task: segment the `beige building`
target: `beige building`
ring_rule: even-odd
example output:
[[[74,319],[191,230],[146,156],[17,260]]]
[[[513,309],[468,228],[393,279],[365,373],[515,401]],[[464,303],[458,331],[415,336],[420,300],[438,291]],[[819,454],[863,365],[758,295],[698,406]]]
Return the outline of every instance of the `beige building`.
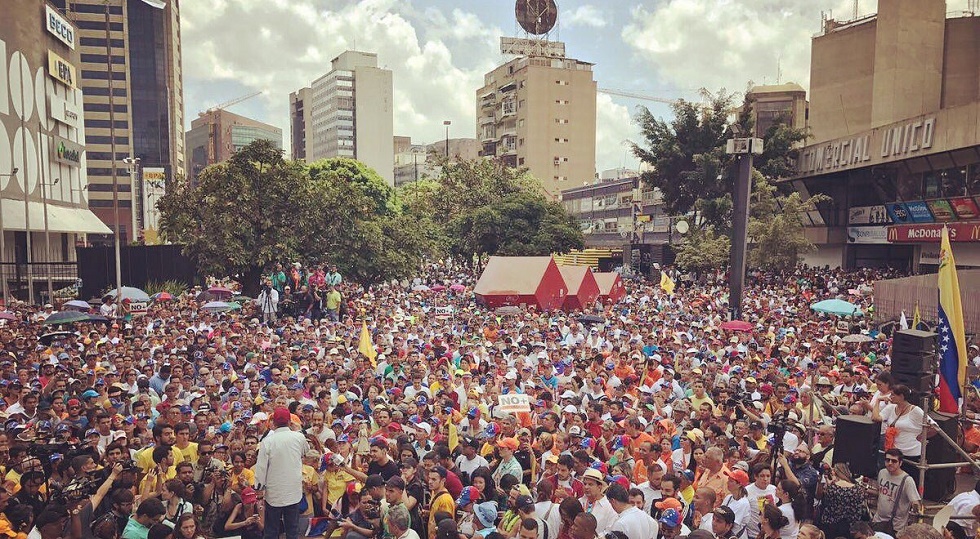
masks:
[[[221,109],[205,111],[192,121],[190,130],[185,133],[185,144],[189,157],[188,178],[193,181],[206,166],[227,161],[236,152],[255,140],[270,140],[277,148],[282,149],[282,129]]]
[[[802,130],[807,124],[808,106],[805,89],[798,84],[790,82],[785,84],[753,86],[746,94],[746,100],[749,106],[753,122],[754,136],[763,137],[770,127],[778,122],[782,122]]]
[[[293,139],[291,155],[297,156],[305,154],[305,159],[311,161],[331,157],[344,157],[355,158],[378,172],[389,184],[393,186],[393,92],[392,71],[378,67],[377,54],[355,51],[346,51],[332,60],[331,71],[314,81],[311,86],[290,94],[290,124],[294,134],[298,132],[304,135]]]
[[[448,158],[450,162],[473,160],[479,158],[480,144],[478,140],[470,138],[456,138],[434,142],[428,145],[420,144],[412,144],[411,137],[397,136],[394,139],[394,186],[399,187],[427,177],[433,177],[440,173],[441,168],[438,164],[441,159],[447,156],[447,141],[448,143]]]
[[[823,33],[812,40],[809,124],[812,137],[798,155],[796,176],[789,180],[803,194],[824,193],[832,199],[811,215],[812,225],[807,232],[819,249],[807,259],[808,263],[852,268],[890,266],[909,270],[934,269],[938,263],[938,236],[944,223],[950,227],[958,264],[980,267],[980,17],[966,15],[948,19],[944,0],[893,0],[879,3],[879,14],[852,21],[826,21]]]
[[[89,189],[85,127],[90,112],[83,104],[81,73],[81,46],[78,27],[55,5],[35,0],[4,0],[0,22],[0,301],[46,299],[48,277],[54,291],[74,282],[78,272],[74,265],[76,244],[84,243],[90,234],[106,234],[111,231],[88,209]]]
[[[562,190],[591,181],[595,178],[596,132],[596,83],[593,78],[592,64],[568,58],[531,57],[515,58],[485,75],[485,85],[476,92],[477,136],[482,145],[481,155],[500,158],[510,166],[529,168],[531,173],[540,180],[546,193],[557,200]]]
[[[163,169],[167,183],[185,175],[183,124],[184,118],[180,30],[180,0],[167,0],[162,9],[143,1],[121,0],[74,0],[70,2],[60,0],[55,2],[78,28],[78,49],[82,56],[78,69],[86,113],[86,138],[89,206],[109,227],[115,229],[115,210],[113,200],[113,178],[112,139],[115,139],[115,171],[119,189],[119,230],[125,243],[137,239],[145,225],[146,211],[143,205],[143,169]],[[131,176],[123,158],[139,158],[140,165]],[[110,113],[108,56],[111,56],[112,108]],[[108,11],[109,43],[106,42],[106,20]],[[112,236],[104,236],[101,241],[110,241]]]

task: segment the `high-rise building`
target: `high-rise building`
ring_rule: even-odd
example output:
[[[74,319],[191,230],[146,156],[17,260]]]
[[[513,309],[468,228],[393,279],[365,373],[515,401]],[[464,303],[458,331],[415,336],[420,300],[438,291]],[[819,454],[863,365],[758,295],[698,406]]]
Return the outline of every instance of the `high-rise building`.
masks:
[[[306,87],[294,92],[290,92],[289,101],[291,141],[291,159],[296,160],[305,160],[310,152],[310,141],[307,137],[307,127],[312,124],[311,114],[312,108],[310,88]]]
[[[0,20],[0,291],[2,300],[42,298],[50,277],[53,290],[74,282],[78,274],[74,265],[76,244],[85,243],[87,234],[104,234],[111,231],[88,209],[89,188],[85,129],[89,112],[84,106],[79,77],[82,53],[78,27],[56,7],[36,0],[4,0]]]
[[[331,71],[312,82],[310,88],[304,88],[290,95],[290,124],[294,134],[301,133],[306,136],[293,138],[291,155],[298,156],[304,154],[307,161],[331,157],[344,157],[355,158],[378,172],[389,184],[393,185],[394,150],[393,145],[393,100],[392,71],[378,67],[377,54],[355,51],[346,51],[332,60]]]
[[[808,106],[806,98],[806,90],[798,84],[792,82],[778,85],[763,85],[753,86],[746,94],[745,99],[750,107],[750,112],[753,122],[754,136],[763,137],[770,127],[776,123],[781,122],[798,129],[806,128],[807,122]]]
[[[206,166],[228,160],[233,154],[252,142],[258,140],[270,140],[277,148],[282,149],[282,129],[221,109],[205,111],[192,121],[190,130],[186,132],[185,146],[189,156],[188,178],[193,181]]]
[[[596,144],[596,83],[593,77],[592,64],[570,58],[524,56],[512,60],[486,74],[484,86],[476,91],[477,137],[482,143],[482,156],[502,158],[509,166],[528,167],[533,175],[540,180],[547,194],[557,200],[561,191],[594,180]]]
[[[115,229],[116,211],[113,194],[113,183],[118,182],[119,231],[124,242],[137,239],[146,222],[143,204],[143,169],[162,170],[167,182],[184,175],[183,107],[179,0],[70,0],[57,0],[67,17],[77,25],[81,57],[79,72],[86,114],[85,126],[89,188],[89,206],[110,228]],[[139,166],[130,168],[122,162],[124,158],[139,158]],[[113,150],[115,154],[115,178],[113,174]],[[110,77],[113,97],[110,105]]]

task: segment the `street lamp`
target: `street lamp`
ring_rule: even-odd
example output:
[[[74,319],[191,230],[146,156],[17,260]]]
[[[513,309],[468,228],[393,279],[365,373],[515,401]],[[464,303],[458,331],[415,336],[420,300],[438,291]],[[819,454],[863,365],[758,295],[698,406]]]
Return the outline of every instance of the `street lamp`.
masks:
[[[442,123],[445,127],[446,134],[445,143],[445,156],[448,161],[449,155],[449,127],[451,124],[451,120],[446,120]]]
[[[2,290],[4,305],[6,308],[6,303],[9,299],[9,290],[6,275],[6,269],[3,264],[3,260],[5,253],[5,233],[3,221],[3,212],[0,208],[0,286],[2,286]],[[14,178],[20,169],[15,166],[9,174],[0,173],[0,177],[7,177]]]
[[[116,301],[118,302],[122,300],[121,293],[121,255],[119,227],[119,219],[118,188],[117,184],[114,184],[114,193],[115,215],[116,226],[115,243],[115,263],[117,288]],[[141,159],[137,158],[127,157],[122,160],[128,167],[128,172],[130,176],[130,188],[131,198],[135,191],[133,188],[133,174],[139,165]],[[135,200],[131,201],[131,213],[135,208]]]
[[[48,265],[46,272],[46,277],[48,292],[47,302],[53,303],[53,285],[51,273],[51,266],[52,261],[51,256],[50,235],[46,187],[53,187],[60,182],[60,178],[55,178],[50,184],[42,180],[41,185],[42,191],[41,195],[42,199],[43,217],[45,240],[45,260]]]

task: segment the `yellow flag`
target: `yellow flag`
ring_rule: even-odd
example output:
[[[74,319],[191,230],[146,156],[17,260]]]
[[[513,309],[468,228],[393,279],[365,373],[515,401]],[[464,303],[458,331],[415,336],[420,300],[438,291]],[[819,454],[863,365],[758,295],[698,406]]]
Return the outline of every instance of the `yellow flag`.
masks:
[[[675,282],[665,273],[667,272],[661,272],[661,276],[660,285],[661,289],[666,292],[670,295],[674,295],[673,294],[675,286]]]
[[[921,321],[921,317],[918,302],[916,302],[912,320],[911,329],[918,329],[918,326]]]
[[[377,353],[374,347],[365,321],[362,321],[362,327],[359,339],[358,350],[361,354],[370,359],[372,366],[376,367],[376,361]]]
[[[454,421],[451,421],[448,428],[448,443],[450,451],[454,451],[459,444],[459,437],[458,430],[457,426]]]

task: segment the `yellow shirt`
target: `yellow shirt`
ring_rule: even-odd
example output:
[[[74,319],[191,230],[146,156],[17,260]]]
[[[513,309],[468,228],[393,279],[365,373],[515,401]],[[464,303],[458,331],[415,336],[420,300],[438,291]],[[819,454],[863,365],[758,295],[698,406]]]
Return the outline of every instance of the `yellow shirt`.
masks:
[[[243,468],[240,474],[236,474],[233,469],[230,473],[230,484],[233,488],[237,487],[236,490],[240,490],[247,486],[255,486],[255,474],[251,469]]]
[[[324,483],[326,487],[327,502],[333,505],[344,495],[348,483],[356,479],[344,470],[339,469],[335,471],[325,471],[322,475]]]
[[[136,453],[135,462],[145,474],[151,470],[156,466],[152,458],[153,447],[148,447],[141,450]],[[171,454],[173,461],[173,465],[167,470],[167,479],[173,479],[176,475],[176,465],[184,461],[183,453],[174,446],[171,449]]]
[[[307,510],[300,515],[305,516],[313,515],[314,511],[312,491],[305,490],[305,487],[318,487],[319,480],[316,471],[313,467],[304,464],[302,467],[302,479],[304,487],[304,496],[307,502]]]
[[[184,461],[188,461],[196,465],[198,460],[198,443],[194,442],[190,442],[187,448],[181,449],[175,445],[173,448],[181,453]]]
[[[435,519],[435,515],[440,512],[446,512],[450,515],[455,516],[455,502],[452,496],[445,490],[433,495],[428,520],[428,533],[429,539],[435,539],[437,529],[437,525]]]

